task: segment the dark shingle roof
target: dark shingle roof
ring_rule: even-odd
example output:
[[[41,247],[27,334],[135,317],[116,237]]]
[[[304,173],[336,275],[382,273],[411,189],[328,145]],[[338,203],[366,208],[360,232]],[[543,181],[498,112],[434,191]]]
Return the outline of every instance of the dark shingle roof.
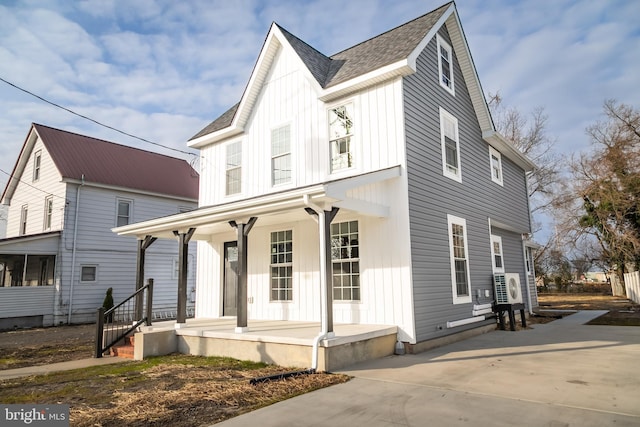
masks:
[[[450,2],[426,14],[411,21],[329,57],[324,55],[306,43],[276,24],[296,52],[305,64],[313,76],[323,88],[329,88],[408,57],[411,52],[416,48],[453,2]],[[224,128],[230,126],[239,104],[237,104],[196,134],[191,140]]]
[[[80,180],[84,177],[84,182],[134,189],[161,194],[193,199],[198,199],[199,178],[196,171],[184,160],[73,133],[33,123],[34,127],[63,178]]]

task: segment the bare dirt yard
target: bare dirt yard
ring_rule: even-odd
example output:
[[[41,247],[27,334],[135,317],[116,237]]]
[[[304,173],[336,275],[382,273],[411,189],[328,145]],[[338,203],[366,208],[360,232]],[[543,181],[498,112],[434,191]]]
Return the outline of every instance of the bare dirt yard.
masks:
[[[608,313],[593,320],[589,324],[611,325],[624,326],[640,326],[640,305],[623,297],[597,294],[558,293],[538,294],[539,308],[537,314],[540,319],[548,318],[552,319],[569,314],[574,310],[608,310]],[[536,323],[536,319],[534,316],[531,323]],[[561,312],[566,309],[568,312]]]
[[[71,409],[71,426],[205,426],[313,390],[348,381],[345,375],[319,374],[294,376],[285,380],[268,382],[251,385],[249,379],[283,373],[292,369],[223,358],[210,358],[180,355],[172,355],[140,361],[128,361],[117,364],[38,376],[0,381],[0,403],[69,404]],[[81,325],[0,332],[0,369],[9,369],[92,357],[95,329],[94,325]],[[640,306],[624,298],[595,294],[539,294],[540,311],[529,319],[529,323],[545,323],[570,314],[575,310],[608,310],[607,314],[594,320],[593,324],[640,326]]]

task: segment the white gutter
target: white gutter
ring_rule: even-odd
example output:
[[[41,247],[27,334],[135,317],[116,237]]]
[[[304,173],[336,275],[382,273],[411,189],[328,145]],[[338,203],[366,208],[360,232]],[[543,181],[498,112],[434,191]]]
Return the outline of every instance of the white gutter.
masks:
[[[83,185],[84,187],[84,174],[82,174],[81,179],[81,184],[77,187],[76,202],[75,212],[74,229],[72,251],[71,277],[70,284],[69,296],[68,319],[68,324],[71,324],[72,306],[73,297],[74,279],[75,268],[76,254],[77,232],[78,226],[79,204],[80,200],[80,190]]]
[[[314,210],[318,215],[319,234],[320,246],[320,267],[321,313],[321,331],[315,338],[313,342],[311,370],[317,371],[318,365],[319,345],[321,340],[333,337],[334,334],[328,332],[328,320],[326,315],[328,303],[327,295],[328,289],[328,279],[326,273],[326,252],[323,246],[323,242],[325,234],[325,210],[316,204],[312,203],[309,195],[305,194],[303,197],[304,204]],[[325,246],[328,243],[324,242]]]

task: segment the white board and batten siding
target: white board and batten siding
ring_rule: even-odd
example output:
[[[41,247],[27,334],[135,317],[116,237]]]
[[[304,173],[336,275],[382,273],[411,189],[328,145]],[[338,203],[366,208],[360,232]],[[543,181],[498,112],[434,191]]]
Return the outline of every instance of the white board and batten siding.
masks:
[[[309,74],[302,67],[300,60],[286,49],[280,47],[243,134],[201,148],[202,162],[200,193],[200,206],[207,206],[325,182],[329,180],[404,164],[404,150],[399,142],[403,137],[402,102],[402,81],[398,79],[375,86],[365,91],[330,104],[321,101]],[[328,109],[351,101],[354,106],[354,128],[353,147],[354,167],[344,172],[331,174],[330,165],[328,118]],[[272,186],[271,169],[271,130],[289,124],[291,133],[292,178],[291,183]],[[227,145],[238,141],[242,143],[242,189],[240,194],[225,196],[225,166]]]

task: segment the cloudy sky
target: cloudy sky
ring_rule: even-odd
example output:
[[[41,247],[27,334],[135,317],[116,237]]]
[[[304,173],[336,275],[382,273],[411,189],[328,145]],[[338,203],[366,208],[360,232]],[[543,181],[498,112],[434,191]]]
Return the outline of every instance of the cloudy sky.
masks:
[[[239,100],[270,25],[273,20],[328,56],[426,13],[445,3],[441,0],[221,0],[157,0],[1,0],[0,5],[0,78],[78,113],[138,137],[186,151],[186,140]],[[583,129],[601,117],[602,101],[612,97],[640,108],[640,0],[458,0],[457,9],[485,92],[500,92],[506,104],[527,112],[542,105],[549,116],[548,131],[557,141],[557,150],[567,153],[588,149],[589,142]],[[116,132],[52,106],[0,80],[0,187],[4,187],[32,122],[189,159],[187,155],[163,149]]]

